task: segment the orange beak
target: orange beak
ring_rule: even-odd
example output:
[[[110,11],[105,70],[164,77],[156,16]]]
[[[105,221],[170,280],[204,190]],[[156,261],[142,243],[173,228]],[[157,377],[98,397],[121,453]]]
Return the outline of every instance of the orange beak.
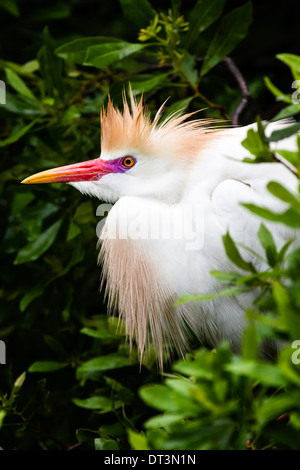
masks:
[[[114,170],[110,162],[98,158],[88,161],[64,166],[40,172],[25,179],[20,183],[25,184],[52,183],[60,182],[69,182],[92,181],[96,181],[106,174],[110,173]]]

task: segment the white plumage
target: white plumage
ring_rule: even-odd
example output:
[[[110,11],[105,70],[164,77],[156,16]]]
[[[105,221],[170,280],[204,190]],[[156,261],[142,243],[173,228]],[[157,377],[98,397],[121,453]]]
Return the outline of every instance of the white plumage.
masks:
[[[190,332],[212,347],[224,339],[228,340],[235,352],[239,352],[245,321],[244,309],[251,306],[254,294],[244,294],[234,297],[225,297],[199,302],[189,302],[175,307],[174,302],[183,295],[218,292],[222,286],[209,272],[213,270],[224,271],[238,270],[227,258],[221,237],[228,231],[233,240],[264,256],[257,235],[261,220],[243,207],[241,203],[251,203],[280,212],[286,205],[265,189],[268,181],[277,181],[296,193],[298,185],[298,179],[281,163],[250,164],[242,161],[248,155],[241,143],[251,126],[213,131],[199,121],[190,124],[175,116],[164,125],[158,124],[158,118],[152,123],[144,116],[141,102],[137,104],[131,95],[131,113],[125,100],[123,114],[113,109],[110,102],[107,113],[102,115],[103,138],[101,158],[82,164],[72,165],[40,173],[28,178],[25,182],[67,181],[82,192],[115,204],[108,215],[102,235],[101,259],[110,309],[115,309],[124,320],[131,343],[136,340],[141,360],[145,350],[152,341],[156,349],[159,363],[162,369],[164,351],[176,350],[180,355],[188,351]],[[294,236],[295,232],[282,224],[264,222],[272,233],[278,247]],[[268,266],[248,251],[241,249],[244,258],[252,262],[259,271]],[[295,139],[291,138],[280,142],[280,148],[296,149]],[[161,238],[155,229],[162,226],[170,230],[171,237]],[[266,128],[268,134],[286,123],[273,123]],[[125,157],[133,157],[132,167],[125,168]],[[189,233],[178,235],[182,226],[190,227]],[[123,234],[123,238],[115,238],[116,228]]]

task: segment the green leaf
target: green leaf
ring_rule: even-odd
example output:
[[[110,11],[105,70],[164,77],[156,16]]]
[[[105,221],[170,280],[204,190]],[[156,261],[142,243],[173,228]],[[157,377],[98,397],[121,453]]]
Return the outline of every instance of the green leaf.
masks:
[[[17,395],[22,387],[25,381],[26,377],[26,372],[24,372],[15,380],[11,394],[12,395]]]
[[[273,122],[290,117],[294,116],[300,113],[300,104],[292,104],[287,106],[281,110],[271,119],[271,122]]]
[[[64,113],[61,119],[62,124],[65,125],[70,125],[74,124],[75,120],[78,120],[81,116],[81,114],[79,109],[77,106],[71,105]]]
[[[67,234],[66,241],[69,241],[75,238],[81,231],[80,227],[76,224],[75,224],[73,220],[71,218]]]
[[[147,26],[151,21],[155,15],[155,11],[152,7],[150,2],[147,0],[119,0],[121,6],[123,11],[124,17],[128,19],[134,23],[138,28],[142,28]]]
[[[87,51],[87,55],[84,61],[83,65],[89,65],[94,66],[99,68],[103,68],[113,64],[117,61],[121,60],[133,54],[142,50],[146,46],[142,44],[129,43],[125,41],[118,41],[120,42],[106,43],[90,46]]]
[[[246,376],[255,380],[265,385],[270,386],[280,387],[285,386],[287,382],[283,374],[276,365],[267,364],[265,363],[247,360],[244,360],[240,358],[236,358],[234,362],[225,366],[225,369],[235,375]]]
[[[32,116],[42,116],[46,114],[46,112],[42,105],[36,101],[34,101],[23,95],[17,95],[6,92],[6,101],[5,110],[14,113],[18,115],[22,115],[31,117]]]
[[[236,286],[238,280],[242,278],[244,276],[243,275],[234,271],[225,271],[227,272],[219,271],[211,271],[210,274],[217,278],[220,283],[232,286]]]
[[[33,300],[41,296],[45,290],[45,286],[43,285],[35,285],[23,296],[20,302],[20,311],[22,312],[26,310],[26,309]]]
[[[8,84],[16,91],[22,95],[27,97],[32,100],[35,101],[36,99],[34,95],[23,80],[18,76],[18,74],[9,68],[5,68],[6,78]]]
[[[248,271],[255,272],[255,269],[251,263],[244,260],[241,256],[233,241],[230,236],[228,232],[222,237],[225,250],[228,257],[233,263],[242,269]]]
[[[185,303],[189,302],[198,301],[202,301],[209,300],[221,297],[234,296],[238,295],[245,292],[247,290],[244,288],[232,288],[230,289],[225,289],[220,291],[220,292],[209,294],[205,294],[185,295],[183,296],[174,303],[175,306]]]
[[[5,417],[7,413],[7,411],[3,409],[1,409],[0,412],[0,431],[2,427],[4,422]]]
[[[211,69],[229,54],[247,34],[250,25],[252,21],[252,4],[250,0],[244,5],[235,9],[222,18],[220,25],[209,46],[201,69],[201,75],[205,75]]]
[[[121,337],[113,333],[108,330],[102,329],[94,329],[86,327],[85,327],[80,330],[80,333],[84,334],[91,337],[101,339],[118,339]]]
[[[202,380],[206,380],[210,381],[214,379],[214,374],[207,360],[207,356],[205,356],[205,351],[200,351],[197,355],[196,360],[189,360],[189,359],[176,362],[174,366],[174,370],[178,372],[187,376],[198,378]]]
[[[91,397],[84,399],[75,398],[72,400],[74,404],[80,407],[88,409],[96,410],[100,410],[105,413],[111,411],[111,410],[116,409],[116,407],[112,399],[108,397],[104,396],[91,396]],[[120,407],[120,402],[119,405]]]
[[[19,251],[15,260],[13,264],[20,264],[38,259],[42,254],[48,250],[55,240],[62,223],[62,218],[49,227],[34,241],[25,246]]]
[[[99,438],[97,438],[94,440],[95,450],[107,450],[105,451],[112,450],[119,450],[119,448],[118,444],[115,440],[109,439]]]
[[[247,316],[248,323],[243,333],[242,342],[242,356],[244,360],[257,360],[259,357],[259,342],[256,327],[252,313],[248,311]]]
[[[17,17],[20,16],[20,12],[16,0],[0,0],[0,8],[2,8],[13,15]]]
[[[183,61],[182,59],[181,65],[181,69],[186,77],[187,77],[188,81],[194,85],[196,85],[198,78],[198,73],[196,69],[196,61],[194,57],[186,51],[185,50]]]
[[[284,150],[276,149],[276,153],[283,157],[283,158],[298,170],[299,173],[300,165],[300,153],[299,151],[293,152],[295,151]]]
[[[277,99],[277,101],[283,101],[288,103],[292,103],[291,98],[290,96],[285,94],[278,89],[271,81],[268,77],[265,76],[264,79],[265,84],[267,87],[271,92]]]
[[[287,65],[292,69],[293,69],[298,73],[300,73],[300,56],[298,55],[287,53],[283,53],[281,54],[277,54],[276,57],[278,59]]]
[[[270,266],[274,267],[276,263],[277,259],[277,252],[275,243],[272,235],[265,225],[261,224],[259,229],[258,236],[261,243],[261,244],[265,250],[266,256]]]
[[[253,161],[261,162],[259,161],[266,162],[273,161],[273,157],[270,151],[267,143],[263,135],[259,132],[251,128],[247,132],[247,136],[241,143],[250,153],[257,158]]]
[[[300,211],[296,211],[296,210],[292,208],[282,213],[275,213],[266,208],[260,207],[253,204],[241,204],[253,213],[267,220],[274,221],[272,222],[282,223],[286,225],[291,227],[300,228]]]
[[[54,351],[60,353],[64,353],[66,352],[62,344],[54,337],[50,335],[46,334],[45,334],[43,338],[46,345]]]
[[[87,51],[91,46],[100,45],[104,43],[108,43],[119,42],[120,40],[116,38],[110,37],[96,36],[98,37],[88,37],[77,39],[62,45],[55,50],[56,55],[66,60],[72,61],[76,63],[83,64],[87,55]]]
[[[35,197],[33,193],[29,191],[26,190],[25,192],[19,192],[15,193],[13,199],[11,207],[11,210],[14,215],[17,215],[21,213],[25,207],[26,207],[33,201]]]
[[[91,359],[88,361],[82,364],[78,367],[77,371],[80,376],[87,373],[104,371],[116,369],[123,367],[127,367],[133,364],[128,357],[121,356],[116,354],[108,354],[108,355],[95,358]]]
[[[0,67],[4,69],[7,68],[11,69],[19,75],[23,75],[27,76],[30,75],[32,79],[33,78],[32,73],[38,70],[39,68],[39,64],[37,60],[33,59],[23,64],[19,64],[11,61],[6,61],[0,60]]]
[[[159,89],[166,86],[169,86],[168,78],[169,74],[165,73],[156,75],[152,74],[143,74],[132,78],[130,82],[132,89],[133,95],[139,95],[145,93],[154,89]]]
[[[175,411],[179,412],[178,406],[174,401],[172,397],[172,393],[169,388],[164,385],[156,384],[144,385],[139,391],[139,394],[146,404],[152,407],[162,411],[168,411],[172,412]]]
[[[146,429],[159,428],[165,428],[165,429],[169,426],[174,424],[178,425],[182,424],[183,421],[186,415],[183,413],[165,413],[153,417],[147,420],[144,424],[144,425]]]
[[[300,384],[300,379],[299,368],[295,367],[294,363],[295,357],[293,357],[296,351],[296,358],[298,361],[298,352],[299,354],[298,345],[298,338],[295,342],[297,347],[295,348],[294,340],[287,348],[281,350],[278,362],[278,366],[287,379],[293,384],[299,388]],[[298,320],[300,316],[296,315],[296,321],[298,322],[297,329],[299,333],[299,322]],[[297,332],[290,336],[295,339]],[[293,330],[295,325],[292,325]]]
[[[192,10],[190,14],[189,28],[188,33],[186,39],[185,47],[188,48],[196,42],[200,34],[219,18],[223,10],[227,0],[213,0],[209,1],[205,0],[198,0],[196,4]]]
[[[261,152],[264,151],[264,147],[263,143],[260,138],[258,132],[253,129],[249,129],[247,132],[247,137],[241,143],[250,153],[256,156],[257,155]]]
[[[284,413],[288,412],[294,409],[299,409],[300,399],[300,394],[298,390],[293,390],[286,393],[281,393],[276,396],[267,397],[261,404],[256,404],[256,413],[258,424],[260,429],[268,424],[269,422],[274,420]]]
[[[39,62],[35,59],[33,59],[18,67],[19,73],[25,75],[31,74],[39,69]]]
[[[74,222],[79,225],[82,225],[90,222],[94,222],[95,220],[95,216],[93,207],[92,203],[89,201],[79,205],[75,212],[74,216],[73,217],[73,222]]]
[[[268,183],[267,187],[268,191],[278,198],[285,202],[294,206],[298,208],[300,208],[300,199],[298,195],[297,194],[293,194],[287,189],[279,183],[275,182],[272,182]]]
[[[23,127],[22,127],[17,131],[13,133],[7,138],[1,141],[0,142],[0,147],[4,147],[12,144],[16,142],[22,138],[36,123],[38,121],[34,120],[36,121],[33,121],[29,124]]]
[[[60,370],[68,366],[69,364],[64,362],[50,361],[36,361],[29,366],[28,371],[29,372],[33,373],[40,372],[52,372]]]
[[[271,135],[267,138],[268,142],[273,142],[281,140],[291,136],[297,133],[300,129],[300,123],[295,123],[295,124],[273,131]]]
[[[130,388],[126,387],[113,378],[105,376],[105,380],[106,382],[114,393],[118,393],[117,394],[121,401],[126,405],[127,404],[132,404],[136,403],[136,397],[135,390],[131,390]],[[128,384],[129,386],[132,384]]]
[[[169,388],[173,390],[178,394],[183,396],[189,399],[193,396],[193,392],[197,389],[198,385],[193,382],[185,379],[177,378],[165,379],[165,383]]]
[[[151,450],[148,444],[147,438],[143,432],[138,433],[130,429],[128,431],[129,442],[131,446],[132,449],[136,451],[139,450]]]
[[[282,262],[283,262],[285,256],[287,251],[291,244],[292,244],[293,240],[292,239],[290,240],[284,244],[278,253],[277,257],[277,261],[281,263]]]
[[[274,298],[276,302],[278,310],[289,332],[292,339],[300,339],[300,318],[297,310],[293,307],[289,293],[287,290],[280,282],[274,281],[272,286]]]

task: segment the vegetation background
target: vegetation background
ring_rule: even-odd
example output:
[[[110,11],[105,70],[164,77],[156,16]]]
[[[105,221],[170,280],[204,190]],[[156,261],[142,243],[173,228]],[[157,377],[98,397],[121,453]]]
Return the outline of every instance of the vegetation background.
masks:
[[[293,82],[300,79],[300,56],[299,1],[288,0],[284,2],[215,0],[115,0],[108,2],[97,0],[44,1],[0,0],[0,79],[6,83],[6,104],[0,104],[0,144],[1,154],[0,193],[1,223],[0,244],[0,339],[6,343],[6,364],[0,365],[0,446],[4,449],[26,450],[199,449],[300,449],[300,368],[295,341],[300,340],[300,250],[288,252],[288,246],[276,248],[271,234],[263,224],[264,217],[300,229],[300,196],[272,183],[268,190],[288,204],[286,212],[275,215],[265,209],[249,206],[263,221],[258,235],[270,267],[265,273],[256,273],[252,265],[242,258],[229,233],[223,239],[228,255],[244,273],[214,273],[224,284],[223,296],[259,287],[260,295],[252,309],[246,312],[249,322],[244,338],[242,355],[234,358],[225,343],[212,352],[198,344],[185,361],[179,360],[167,369],[164,378],[157,373],[154,351],[150,351],[140,370],[134,352],[131,358],[122,331],[117,331],[115,319],[107,317],[106,304],[99,289],[100,268],[96,263],[96,207],[100,202],[86,198],[67,185],[58,184],[22,187],[19,183],[24,177],[46,168],[98,157],[100,150],[99,110],[106,102],[108,89],[116,105],[121,105],[122,90],[130,81],[135,95],[144,94],[146,104],[153,113],[168,96],[167,114],[180,109],[193,111],[205,108],[202,116],[217,117],[240,124],[258,121],[258,131],[251,131],[244,142],[246,156],[250,154],[252,164],[275,160],[260,121],[292,116],[295,121],[285,132],[270,136],[273,141],[298,132],[299,104]],[[274,363],[261,362],[258,353],[260,342],[266,338],[280,338],[286,346]],[[283,147],[281,154],[292,163],[297,176],[300,168],[300,152],[286,152]]]

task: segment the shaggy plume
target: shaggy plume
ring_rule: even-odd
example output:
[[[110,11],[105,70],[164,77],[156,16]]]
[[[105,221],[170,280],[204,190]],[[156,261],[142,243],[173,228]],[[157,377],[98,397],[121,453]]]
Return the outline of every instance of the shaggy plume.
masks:
[[[109,231],[106,223],[101,236],[102,242],[98,261],[103,265],[102,273],[102,284],[106,281],[106,294],[108,298],[108,309],[113,314],[118,314],[124,321],[127,336],[132,350],[133,340],[137,344],[140,362],[142,362],[144,353],[150,345],[154,345],[160,370],[163,371],[164,353],[170,355],[174,348],[182,357],[186,351],[188,342],[186,328],[182,316],[173,306],[175,300],[160,272],[146,253],[137,246],[136,242],[129,239],[121,239],[113,240],[106,236]]]
[[[164,107],[163,103],[152,122],[149,116],[144,109],[142,98],[136,102],[130,87],[130,107],[124,92],[123,97],[123,112],[115,108],[109,97],[107,108],[101,110],[101,147],[103,151],[112,151],[125,148],[138,150],[145,155],[150,155],[154,153],[162,156],[166,151],[175,157],[186,158],[196,155],[202,147],[211,142],[211,134],[221,131],[212,125],[216,122],[211,119],[200,119],[189,121],[186,120],[195,113],[190,113],[181,115],[179,111],[167,116],[161,123],[160,120]]]

